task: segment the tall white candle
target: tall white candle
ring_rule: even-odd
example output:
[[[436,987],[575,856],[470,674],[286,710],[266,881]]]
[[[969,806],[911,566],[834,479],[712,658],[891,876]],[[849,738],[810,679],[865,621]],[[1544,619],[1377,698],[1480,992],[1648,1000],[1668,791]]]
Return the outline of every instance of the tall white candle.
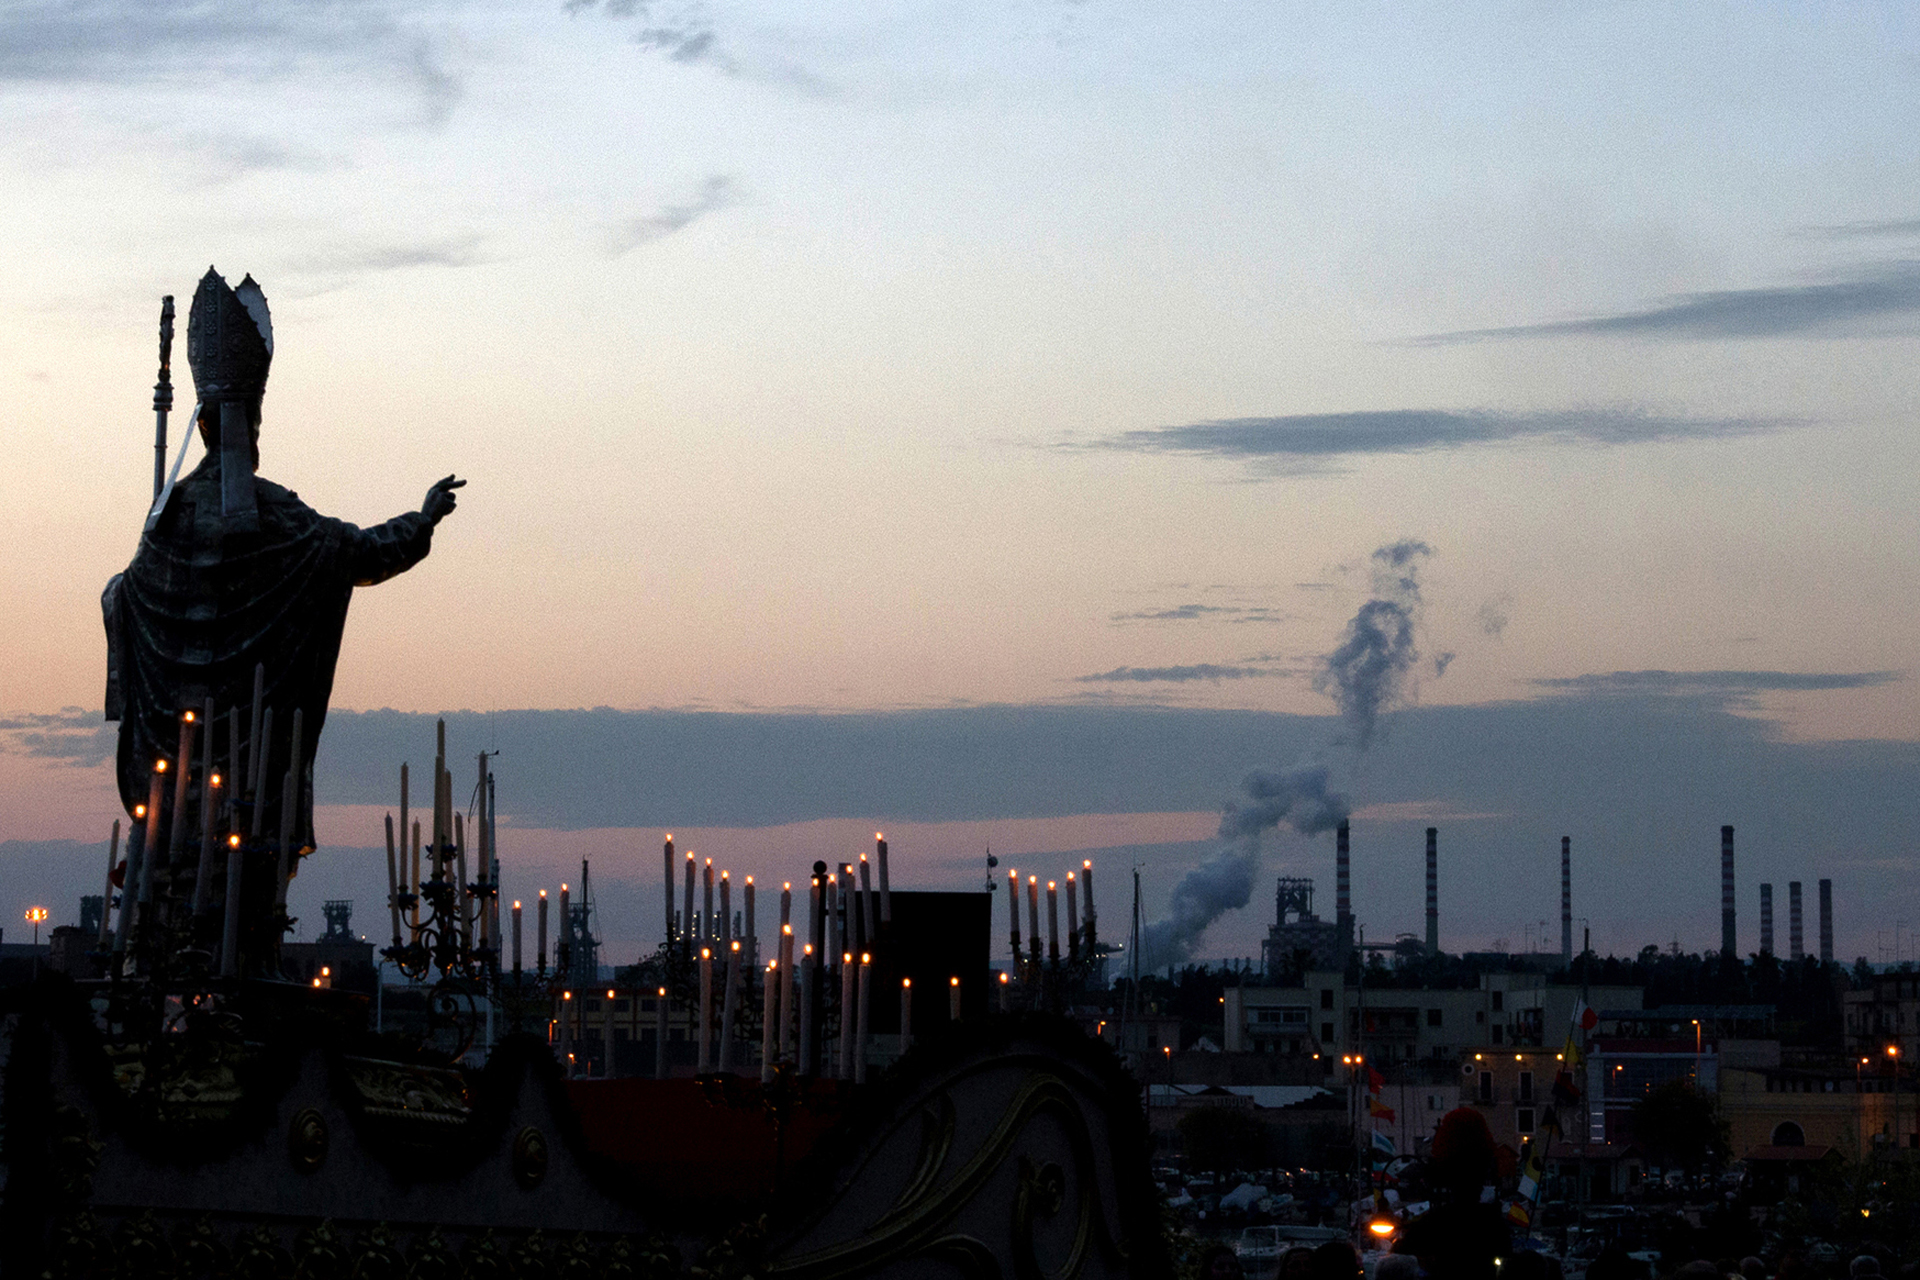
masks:
[[[665,937],[671,939],[674,929],[675,863],[675,851],[672,833],[667,833],[664,842],[664,891]]]
[[[743,970],[758,968],[756,905],[754,878],[750,875],[745,878],[743,889],[743,915],[744,931]]]
[[[797,1069],[803,1074],[810,1074],[814,1048],[814,1001],[810,995],[816,982],[817,958],[813,944],[805,945],[799,968],[798,981],[802,997],[798,1003],[798,1050],[794,1059]],[[796,975],[790,967],[783,979],[783,1000],[792,1003]]]
[[[780,965],[778,960],[768,963],[763,973],[761,1080],[763,1086],[771,1082],[776,1064],[778,1019],[778,998],[780,983]]]
[[[961,1015],[961,985],[959,976],[954,976],[950,978],[949,993],[949,1017],[951,1021],[958,1021]]]
[[[513,928],[512,947],[512,968],[516,978],[521,974],[523,966],[522,944],[523,932],[523,911],[521,901],[515,900],[512,904],[512,924]]]
[[[1050,879],[1047,883],[1048,940],[1048,955],[1050,963],[1058,964],[1060,957],[1058,929],[1059,921],[1057,882]]]
[[[536,971],[540,976],[545,976],[548,954],[547,946],[548,930],[548,905],[547,890],[541,889],[538,895],[537,907],[536,950]]]
[[[881,923],[892,923],[891,908],[888,851],[888,845],[882,833],[876,832],[877,859],[879,872],[880,916]]]
[[[777,1010],[778,1024],[778,1053],[782,1060],[788,1059],[792,1044],[791,1035],[794,992],[792,978],[794,955],[794,935],[791,925],[783,923],[778,951],[778,962],[781,979]]]
[[[858,976],[857,1019],[855,1042],[855,1081],[863,1084],[866,1078],[870,1016],[869,1012],[870,1006],[871,953],[861,953]]]
[[[908,1050],[911,1040],[912,988],[911,977],[902,978],[900,1000],[900,1017],[899,1050],[902,1055]]]
[[[699,956],[699,991],[697,1069],[698,1074],[705,1075],[711,1072],[712,1013],[712,950],[702,947]]]
[[[1069,959],[1077,963],[1080,955],[1080,938],[1078,912],[1077,887],[1074,873],[1069,871],[1066,878],[1065,895]]]
[[[850,1081],[853,1077],[854,1040],[857,1020],[857,1007],[856,986],[857,968],[852,954],[843,952],[840,958],[841,968],[839,1059],[837,1078]]]
[[[731,1072],[734,1053],[734,1034],[740,974],[741,944],[737,939],[728,943],[724,984],[724,992],[717,1069],[722,1073]]]

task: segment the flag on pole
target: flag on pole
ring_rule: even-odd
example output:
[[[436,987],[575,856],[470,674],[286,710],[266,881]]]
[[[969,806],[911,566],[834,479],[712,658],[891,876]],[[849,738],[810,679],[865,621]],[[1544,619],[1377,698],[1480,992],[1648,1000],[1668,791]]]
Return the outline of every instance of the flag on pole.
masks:
[[[1369,1096],[1367,1100],[1368,1113],[1371,1118],[1394,1122],[1396,1118],[1396,1113],[1394,1109],[1385,1105],[1377,1097]]]
[[[1397,1146],[1391,1136],[1383,1132],[1376,1130],[1372,1132],[1371,1139],[1372,1148],[1376,1153],[1390,1157],[1397,1155]]]

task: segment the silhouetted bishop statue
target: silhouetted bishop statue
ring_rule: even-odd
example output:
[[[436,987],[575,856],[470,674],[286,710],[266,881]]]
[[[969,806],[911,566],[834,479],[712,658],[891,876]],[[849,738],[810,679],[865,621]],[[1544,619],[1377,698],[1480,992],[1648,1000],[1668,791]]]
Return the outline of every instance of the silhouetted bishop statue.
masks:
[[[130,816],[149,799],[155,761],[177,755],[183,712],[214,705],[216,765],[251,757],[256,667],[265,674],[261,703],[274,712],[257,775],[273,798],[258,827],[270,838],[281,829],[277,803],[294,745],[290,733],[294,712],[301,712],[300,782],[291,831],[294,851],[313,847],[311,766],[327,710],[346,613],[354,588],[382,582],[411,568],[429,554],[434,526],[457,505],[454,491],[465,482],[450,476],[432,485],[421,508],[366,529],[319,514],[288,489],[257,475],[261,404],[274,346],[266,298],[249,275],[235,290],[211,268],[196,288],[188,321],[188,360],[200,405],[195,417],[207,453],[193,472],[167,485],[155,501],[131,565],[109,582],[102,599],[108,642],[107,719],[120,721],[117,767],[120,796]],[[173,787],[167,786],[162,844],[199,850],[198,774],[180,835],[171,838]],[[193,858],[171,860],[176,900],[185,889]],[[271,888],[254,884],[241,896],[249,909],[272,902]],[[196,897],[208,908],[220,897],[217,885]],[[155,861],[164,874],[170,865],[163,849]],[[254,820],[245,811],[233,820],[245,828]],[[240,738],[230,742],[232,720],[239,721]]]

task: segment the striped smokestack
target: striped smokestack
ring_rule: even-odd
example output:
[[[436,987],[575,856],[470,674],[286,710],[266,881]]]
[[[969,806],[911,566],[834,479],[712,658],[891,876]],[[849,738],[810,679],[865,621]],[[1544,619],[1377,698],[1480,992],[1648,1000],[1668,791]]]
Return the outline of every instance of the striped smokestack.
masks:
[[[1336,827],[1336,929],[1342,964],[1351,951],[1355,932],[1352,913],[1350,861],[1350,828],[1348,820],[1342,819]]]
[[[1336,828],[1336,920],[1350,919],[1352,912],[1350,868],[1350,830],[1349,821],[1342,819]]]
[[[1833,964],[1834,952],[1832,904],[1832,881],[1828,879],[1820,879],[1819,884],[1820,935],[1820,957],[1823,965]]]
[[[1803,904],[1801,881],[1789,882],[1789,959],[1797,965],[1804,957]]]
[[[1760,955],[1773,955],[1774,951],[1773,890],[1771,883],[1761,883],[1760,888]]]
[[[1573,956],[1572,935],[1571,871],[1570,837],[1563,836],[1561,844],[1561,947],[1563,964],[1570,965]]]
[[[1738,954],[1737,947],[1735,900],[1734,843],[1734,828],[1730,825],[1723,825],[1721,829],[1722,928],[1721,935],[1721,955],[1733,956]]]
[[[1426,946],[1429,954],[1439,954],[1437,847],[1437,828],[1430,827],[1426,829]]]

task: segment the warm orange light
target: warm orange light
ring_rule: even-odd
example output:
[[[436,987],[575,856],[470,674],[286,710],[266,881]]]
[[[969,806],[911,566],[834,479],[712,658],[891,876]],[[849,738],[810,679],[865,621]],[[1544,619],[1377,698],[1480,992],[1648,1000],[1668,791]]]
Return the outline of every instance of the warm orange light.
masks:
[[[1057,883],[1050,879],[1047,883],[1047,887],[1050,893],[1055,892],[1057,888]]]
[[[330,977],[330,966],[322,966],[320,973],[322,977]]]
[[[999,976],[1000,983],[1004,985],[1009,983],[1009,975],[1003,971]]]
[[[741,943],[736,940],[730,943],[730,948],[732,952],[737,953],[741,950]]]
[[[319,978],[313,979],[311,984],[313,988],[317,989],[321,988],[321,982]]]
[[[571,1000],[573,994],[569,991],[563,991],[563,1000]]]
[[[610,1000],[615,999],[615,991],[612,989],[608,989],[606,993],[606,998]]]
[[[547,896],[547,891],[543,889],[539,891],[539,898],[544,900]]]
[[[238,849],[242,842],[241,837],[237,832],[228,837],[229,848]]]
[[[745,877],[744,883],[748,885],[753,885],[753,877],[749,875]]]
[[[813,953],[814,949],[812,944],[808,943],[803,945],[803,957],[811,957]]]
[[[1888,1045],[1886,1049],[1887,1056],[1895,1058],[1899,1056],[1900,1051],[1898,1045]]]
[[[522,910],[522,902],[516,899],[513,903],[513,910]]]
[[[37,925],[45,921],[49,914],[47,908],[36,906],[28,909],[25,914],[26,921]]]
[[[950,986],[958,987],[960,983],[959,977],[955,976],[950,978]]]
[[[911,979],[910,978],[902,978],[902,984],[903,988],[911,988]]]
[[[867,856],[865,852],[861,852],[859,860],[863,864],[867,862]]]
[[[674,838],[673,833],[669,832],[665,834],[665,840],[670,843]]]
[[[730,874],[728,871],[723,869],[720,873],[720,878],[723,880],[727,880]]]
[[[563,883],[560,887],[562,893],[566,893],[570,891],[570,887],[567,883]]]
[[[1369,1223],[1368,1229],[1374,1236],[1383,1237],[1392,1235],[1396,1229],[1396,1224],[1388,1219],[1375,1219]]]
[[[783,882],[783,891],[791,891],[792,886],[791,882]]]
[[[866,965],[870,963],[871,959],[870,953],[861,953],[860,962],[862,965]]]
[[[853,959],[852,953],[846,951],[843,955],[843,964],[851,964]]]
[[[146,806],[143,804],[136,804],[133,811],[133,816],[137,819],[143,819],[146,815]]]
[[[1083,860],[1083,869],[1091,870],[1091,860]]]
[[[1029,875],[1029,884],[1032,885],[1037,884],[1037,876],[1033,875]]]
[[[878,840],[884,839],[883,833],[877,831],[875,834],[875,839]]]
[[[165,759],[160,759],[155,761],[155,771],[159,773],[163,773],[167,771],[168,763]]]
[[[793,932],[791,924],[782,924],[781,929],[783,936],[791,936]]]
[[[1066,875],[1066,881],[1070,884],[1074,882],[1075,876],[1073,872],[1069,871]]]
[[[657,993],[658,997],[663,998],[667,996],[667,988],[663,986],[658,988]]]
[[[209,781],[210,785],[214,788],[219,788],[222,784],[222,778],[220,774],[216,772],[211,775]]]
[[[703,960],[707,960],[711,958],[711,950],[703,947],[700,954]]]

